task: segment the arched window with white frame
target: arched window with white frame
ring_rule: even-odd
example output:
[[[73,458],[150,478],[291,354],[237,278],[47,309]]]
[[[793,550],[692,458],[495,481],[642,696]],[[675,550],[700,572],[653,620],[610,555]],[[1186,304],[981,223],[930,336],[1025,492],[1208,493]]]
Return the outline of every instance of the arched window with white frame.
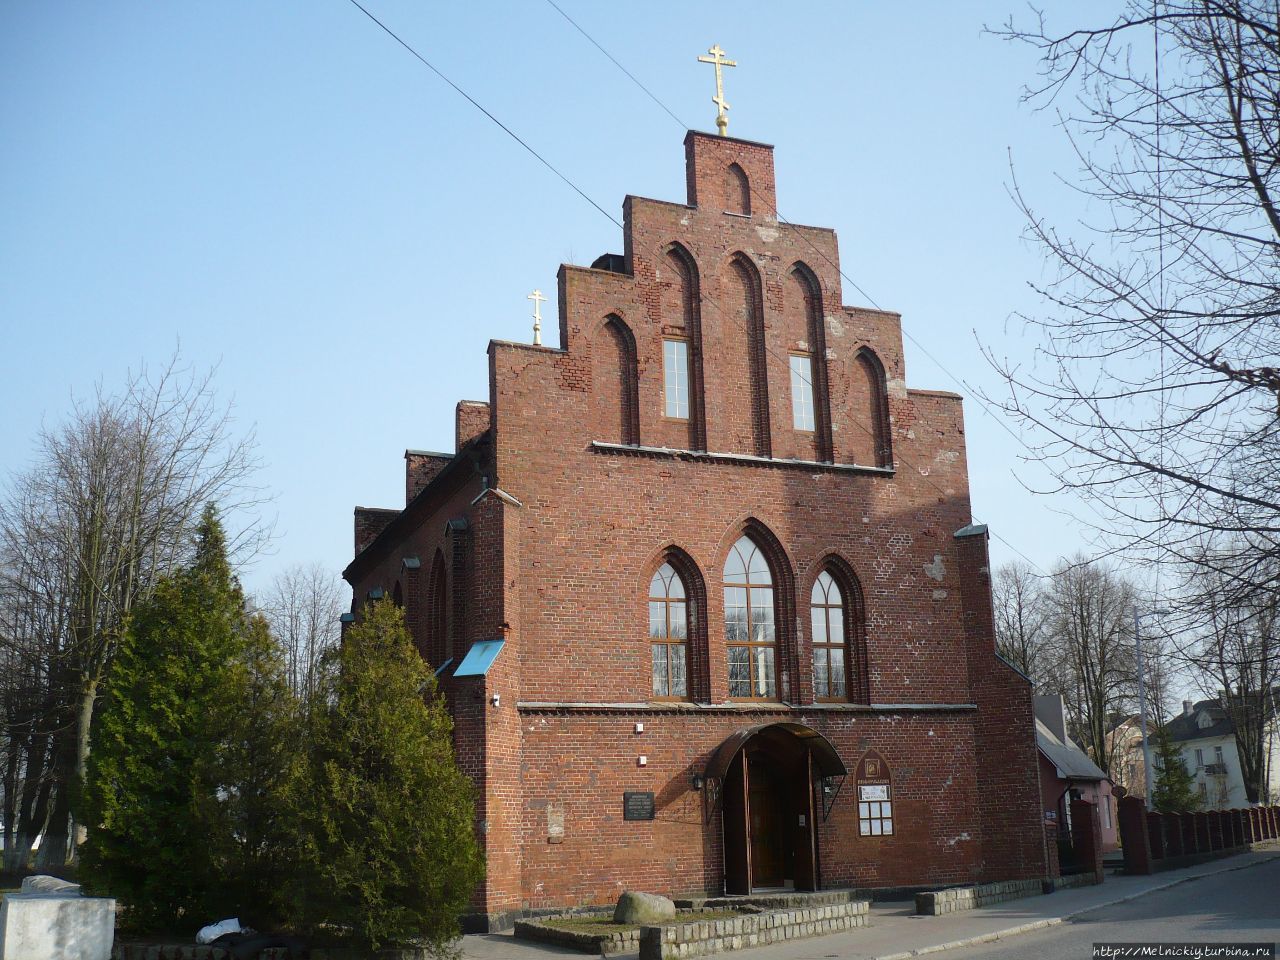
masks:
[[[648,604],[652,665],[652,695],[656,698],[684,699],[688,696],[687,646],[689,634],[689,604],[687,590],[679,573],[665,561],[655,573],[650,583]]]
[[[772,700],[777,698],[776,677],[777,639],[775,594],[773,573],[763,552],[749,536],[743,536],[732,547],[726,560],[724,571],[725,622],[728,663],[729,694],[731,698]]]

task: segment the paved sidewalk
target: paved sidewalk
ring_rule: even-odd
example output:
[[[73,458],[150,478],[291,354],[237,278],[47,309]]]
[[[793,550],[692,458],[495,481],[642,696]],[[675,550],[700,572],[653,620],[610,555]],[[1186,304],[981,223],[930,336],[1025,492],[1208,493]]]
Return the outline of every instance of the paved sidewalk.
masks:
[[[970,911],[938,917],[915,916],[913,902],[873,903],[869,927],[828,936],[787,942],[725,954],[743,960],[845,960],[896,960],[999,939],[1057,924],[1077,915],[1139,897],[1177,884],[1251,867],[1280,858],[1280,852],[1268,851],[1243,854],[1194,867],[1147,876],[1109,876],[1104,884],[1059,891],[1050,895],[1025,898]],[[466,960],[536,960],[552,956],[589,956],[580,952],[518,940],[509,933],[464,936],[462,950]]]

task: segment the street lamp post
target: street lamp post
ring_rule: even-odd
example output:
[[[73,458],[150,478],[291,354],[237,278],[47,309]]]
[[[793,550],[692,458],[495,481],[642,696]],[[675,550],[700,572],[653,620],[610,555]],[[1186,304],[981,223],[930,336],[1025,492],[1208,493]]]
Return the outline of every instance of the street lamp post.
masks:
[[[1147,809],[1151,810],[1153,806],[1152,796],[1154,787],[1153,772],[1148,734],[1147,713],[1140,627],[1141,619],[1146,616],[1160,616],[1169,612],[1164,609],[1157,609],[1141,612],[1134,606],[1135,643],[1138,689],[1140,728],[1143,753],[1145,786],[1144,790]]]

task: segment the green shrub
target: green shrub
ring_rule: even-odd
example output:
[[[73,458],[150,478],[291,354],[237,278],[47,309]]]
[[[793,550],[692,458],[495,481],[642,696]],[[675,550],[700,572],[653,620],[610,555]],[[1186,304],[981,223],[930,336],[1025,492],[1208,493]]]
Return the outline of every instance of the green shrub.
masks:
[[[458,933],[458,918],[484,874],[481,854],[473,832],[473,787],[454,762],[451,721],[431,671],[412,644],[401,610],[388,600],[369,607],[364,620],[349,630],[340,648],[330,655],[310,715],[310,745],[298,766],[291,793],[300,860],[293,890],[296,914],[313,930],[326,925],[346,932],[354,942],[372,948],[395,943],[418,942],[445,954]]]
[[[1194,777],[1188,770],[1184,759],[1165,728],[1157,728],[1153,737],[1155,749],[1152,764],[1156,777],[1151,799],[1153,808],[1160,813],[1199,810],[1202,801],[1194,788]]]
[[[285,833],[281,828],[281,783],[289,768],[294,707],[264,622],[246,613],[243,594],[229,567],[223,530],[211,507],[201,521],[193,563],[159,584],[152,598],[134,611],[109,676],[105,705],[95,732],[78,812],[89,833],[81,851],[81,877],[90,889],[119,898],[127,908],[122,917],[129,929],[187,931],[225,916],[247,915],[264,924],[278,918]]]

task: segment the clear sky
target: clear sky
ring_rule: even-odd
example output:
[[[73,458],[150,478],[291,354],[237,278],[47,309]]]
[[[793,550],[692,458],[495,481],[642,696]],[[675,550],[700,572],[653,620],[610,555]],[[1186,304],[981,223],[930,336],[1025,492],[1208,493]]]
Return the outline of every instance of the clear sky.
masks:
[[[621,232],[345,0],[185,0],[179,3],[1,1],[0,17],[0,472],[26,465],[35,433],[101,378],[110,387],[141,361],[163,362],[177,345],[195,365],[220,364],[216,385],[258,434],[280,532],[273,551],[247,574],[251,588],[288,564],[316,561],[339,571],[351,557],[353,505],[402,506],[404,448],[451,450],[454,402],[487,398],[487,340],[530,338],[527,295],[535,286],[552,296],[547,326],[554,344],[556,267],[622,251]],[[790,221],[836,228],[845,272],[877,305],[903,313],[905,330],[943,366],[907,341],[908,385],[957,391],[957,379],[997,388],[977,344],[1031,362],[1033,346],[1012,314],[1040,307],[1026,283],[1044,274],[1008,193],[1011,156],[1021,184],[1046,215],[1068,224],[1083,216],[1078,199],[1054,179],[1077,166],[1053,117],[1019,104],[1022,85],[1035,77],[1035,54],[981,32],[1027,10],[1020,0],[913,3],[556,2],[690,127],[714,131],[713,72],[695,58],[718,42],[740,66],[725,73],[731,135],[775,144],[779,208]],[[626,193],[684,202],[683,129],[543,0],[461,3],[366,0],[365,5],[617,217]],[[1083,545],[1085,509],[1068,497],[1035,497],[1022,487],[1052,485],[1004,428],[967,399],[967,434],[975,518],[1044,568]],[[1049,24],[1066,27],[1110,17],[1111,4],[1050,3]],[[993,560],[1011,560],[1012,548],[995,539]],[[846,303],[869,302],[846,282]]]

